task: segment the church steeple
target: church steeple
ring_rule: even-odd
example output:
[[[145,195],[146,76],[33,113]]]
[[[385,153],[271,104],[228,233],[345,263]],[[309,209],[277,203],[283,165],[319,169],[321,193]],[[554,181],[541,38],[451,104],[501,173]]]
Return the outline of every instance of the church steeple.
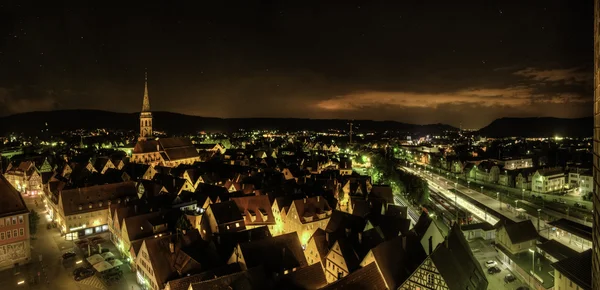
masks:
[[[151,138],[153,134],[152,129],[152,114],[150,110],[150,106],[148,90],[147,73],[146,71],[145,76],[145,82],[143,102],[142,110],[140,114],[140,133],[139,140],[146,140],[147,138]]]
[[[150,104],[148,90],[147,72],[145,72],[145,83],[144,92],[143,103],[142,112],[150,112]]]

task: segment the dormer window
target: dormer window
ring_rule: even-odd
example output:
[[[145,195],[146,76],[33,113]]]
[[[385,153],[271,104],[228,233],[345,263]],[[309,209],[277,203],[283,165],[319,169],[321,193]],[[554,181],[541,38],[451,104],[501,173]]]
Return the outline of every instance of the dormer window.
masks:
[[[79,205],[78,208],[80,210],[82,210],[82,205]]]
[[[91,204],[93,203],[89,203],[89,208],[91,209],[93,205]]]
[[[99,201],[98,205],[100,206],[98,207],[102,207],[103,206],[103,202],[101,201]]]

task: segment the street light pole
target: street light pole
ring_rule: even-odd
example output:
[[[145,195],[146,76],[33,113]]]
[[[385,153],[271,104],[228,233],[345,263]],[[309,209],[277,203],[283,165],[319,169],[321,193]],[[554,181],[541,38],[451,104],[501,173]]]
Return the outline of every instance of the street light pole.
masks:
[[[497,192],[497,199],[499,204],[499,208],[501,211],[501,206],[500,197],[499,199],[500,192]]]
[[[524,194],[525,190],[526,189],[522,188],[522,200],[524,200]]]
[[[537,209],[538,214],[538,218],[537,222],[538,232],[540,231],[540,225],[541,213],[541,209]]]
[[[483,188],[485,187],[481,186],[480,187],[482,195],[483,193]]]
[[[467,181],[467,185],[468,189],[470,188],[469,185],[470,185],[470,181]]]
[[[531,249],[529,249],[529,252],[533,253],[532,254],[532,273],[536,272],[535,271],[535,251]]]

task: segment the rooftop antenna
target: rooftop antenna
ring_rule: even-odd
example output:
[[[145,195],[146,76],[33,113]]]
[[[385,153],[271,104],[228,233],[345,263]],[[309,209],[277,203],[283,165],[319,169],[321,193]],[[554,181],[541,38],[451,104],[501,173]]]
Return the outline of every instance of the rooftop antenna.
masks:
[[[353,121],[351,121],[347,124],[349,124],[349,143],[352,144],[352,140],[353,128]]]

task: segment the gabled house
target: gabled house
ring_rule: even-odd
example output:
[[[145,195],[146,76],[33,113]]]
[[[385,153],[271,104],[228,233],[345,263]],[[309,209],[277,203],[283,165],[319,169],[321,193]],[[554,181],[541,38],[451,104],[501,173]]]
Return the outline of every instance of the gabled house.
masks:
[[[545,193],[557,192],[562,191],[565,187],[566,183],[564,170],[559,167],[557,168],[553,168],[541,169],[535,172],[533,176],[532,185],[531,189],[533,193]]]
[[[154,176],[156,174],[156,170],[151,166],[145,164],[135,163],[128,163],[121,169],[124,171],[129,175],[132,180],[138,181],[143,179],[144,180],[151,180]]]
[[[269,200],[269,197],[265,195],[257,195],[259,196],[254,196],[232,197],[231,199],[237,206],[244,220],[244,224],[248,229],[261,226],[268,226],[269,230],[272,231],[276,223]]]
[[[214,203],[209,205],[204,218],[203,226],[202,230],[210,231],[213,234],[240,231],[246,229],[244,220],[237,205],[234,201],[225,201],[227,202]]]
[[[115,169],[116,167],[113,163],[110,158],[106,157],[100,157],[95,160],[94,165],[95,170],[101,174],[103,174],[109,169]]]
[[[402,284],[420,267],[422,263],[427,257],[427,255],[420,245],[418,237],[411,235],[405,236],[397,236],[390,240],[381,243],[369,251],[360,264],[361,268],[373,263],[376,265],[378,270],[384,279],[387,289],[397,289]]]
[[[506,251],[508,254],[513,255],[528,251],[528,249],[533,249],[539,236],[535,227],[530,220],[503,225],[497,230],[496,237],[496,247],[500,249],[500,253]]]
[[[285,214],[285,218],[282,218],[283,226],[283,231],[286,233],[297,232],[303,245],[305,246],[309,239],[317,228],[325,229],[331,215],[332,211],[326,199],[319,196],[294,200]]]
[[[289,233],[270,238],[238,244],[234,252],[228,260],[228,264],[232,264],[237,263],[244,270],[258,266],[262,266],[266,272],[275,275],[284,275],[304,267],[308,266],[307,262],[303,253],[303,249],[296,233]]]
[[[181,234],[175,235],[170,235],[154,238],[144,239],[137,256],[137,279],[139,284],[146,289],[159,290],[164,289],[168,281],[179,279],[193,273],[200,273],[217,267],[221,265],[215,251],[214,245],[203,241],[196,230],[191,230]]]
[[[466,289],[477,290],[484,290],[488,289],[488,282],[486,276],[477,260],[474,256],[463,234],[460,230],[458,225],[453,225],[444,242],[435,247],[430,243],[427,249],[428,255],[416,270],[402,283],[398,289],[403,290],[421,289],[426,290]]]

